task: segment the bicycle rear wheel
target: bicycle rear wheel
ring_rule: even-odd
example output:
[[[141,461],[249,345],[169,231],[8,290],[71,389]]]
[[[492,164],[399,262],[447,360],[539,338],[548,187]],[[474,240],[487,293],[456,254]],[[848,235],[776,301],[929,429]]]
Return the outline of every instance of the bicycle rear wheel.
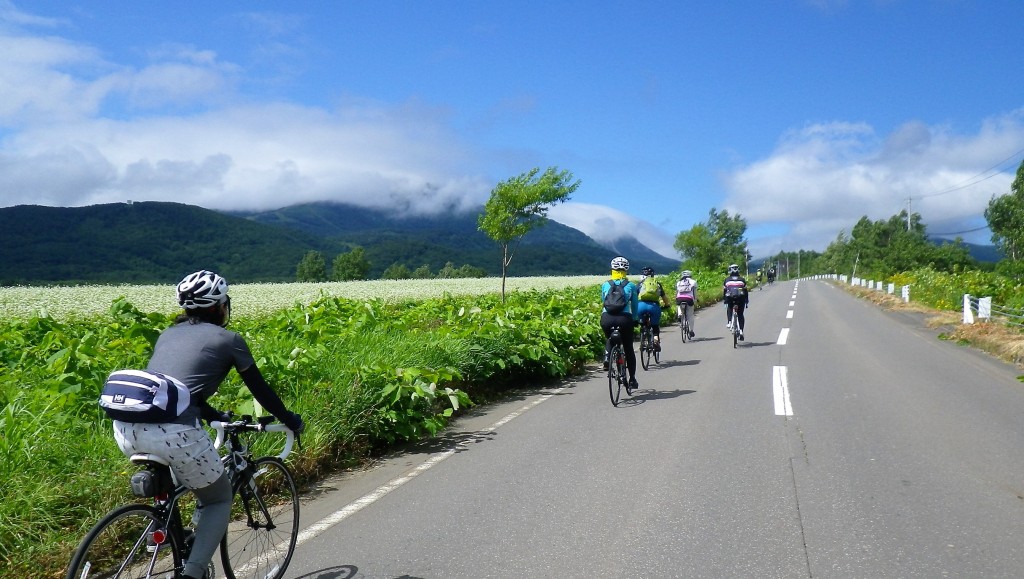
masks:
[[[263,457],[253,460],[251,476],[246,476],[236,493],[233,511],[235,516],[221,543],[221,553],[224,572],[228,579],[280,579],[287,568],[295,548],[299,524],[299,509],[298,494],[293,477],[282,461],[276,457]]]
[[[653,350],[652,335],[649,329],[644,329],[641,334],[640,351],[642,367],[645,371],[649,368],[651,356]]]
[[[737,348],[739,332],[739,322],[738,318],[739,312],[738,308],[734,306],[733,308],[732,327],[731,327],[733,338],[733,347]]]
[[[125,505],[110,512],[91,529],[74,553],[65,579],[100,578],[141,579],[176,577],[182,566],[180,551],[173,533],[168,533],[155,508],[147,505]],[[167,539],[160,544],[153,544],[152,533],[157,530],[163,530]]]
[[[620,367],[618,361],[621,356],[621,352],[618,346],[614,346],[609,354],[608,375],[609,392],[612,405],[616,407],[619,402],[621,394],[621,390],[619,376]]]
[[[618,366],[618,378],[621,389],[625,389],[627,395],[631,396],[633,395],[634,389],[630,387],[628,377],[628,368],[624,356],[620,358]]]

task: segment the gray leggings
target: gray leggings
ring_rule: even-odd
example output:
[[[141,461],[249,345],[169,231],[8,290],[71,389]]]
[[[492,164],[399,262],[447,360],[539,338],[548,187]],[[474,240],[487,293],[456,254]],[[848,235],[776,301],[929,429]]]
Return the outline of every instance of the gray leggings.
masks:
[[[207,487],[193,490],[198,502],[193,521],[196,530],[194,543],[188,560],[184,569],[184,574],[199,578],[203,577],[207,566],[227,529],[229,522],[232,498],[230,482],[225,472],[217,481]]]

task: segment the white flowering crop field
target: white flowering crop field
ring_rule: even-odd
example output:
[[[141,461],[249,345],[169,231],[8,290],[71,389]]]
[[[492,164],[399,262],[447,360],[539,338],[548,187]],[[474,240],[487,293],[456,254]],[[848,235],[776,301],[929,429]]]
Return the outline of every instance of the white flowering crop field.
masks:
[[[232,315],[246,317],[275,312],[292,306],[297,303],[308,304],[324,296],[334,296],[357,300],[380,299],[395,301],[441,297],[445,292],[454,295],[477,295],[500,292],[501,278],[481,278],[380,280],[313,283],[277,283],[233,284],[229,289],[232,300]],[[168,285],[99,285],[32,287],[24,286],[0,287],[0,315],[10,319],[43,315],[58,319],[89,317],[106,314],[113,300],[123,296],[140,311],[172,314],[178,311],[174,286]],[[548,276],[544,277],[512,277],[507,279],[506,288],[508,292],[519,291],[560,289],[572,287],[599,286],[608,276]]]

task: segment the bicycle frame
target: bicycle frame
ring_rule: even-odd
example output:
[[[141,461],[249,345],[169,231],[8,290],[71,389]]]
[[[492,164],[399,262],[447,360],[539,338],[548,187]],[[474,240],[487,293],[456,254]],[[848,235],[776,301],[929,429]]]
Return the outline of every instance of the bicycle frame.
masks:
[[[191,552],[191,536],[184,525],[181,498],[191,490],[176,483],[167,461],[158,455],[139,453],[131,456],[129,461],[144,468],[131,479],[135,496],[152,498],[152,505],[129,503],[112,510],[102,517],[83,539],[73,556],[67,572],[67,578],[80,579],[90,573],[104,573],[97,565],[110,568],[117,575],[130,569],[146,577],[158,570],[161,578],[170,573],[179,575]],[[282,461],[292,451],[296,435],[282,424],[270,424],[272,417],[252,423],[248,416],[239,421],[228,423],[215,422],[210,424],[217,432],[216,448],[227,447],[222,459],[232,481],[233,501],[242,486],[251,485],[253,490],[242,488],[241,493],[256,491],[256,508],[247,513],[251,526],[254,515],[270,521],[268,505],[262,503],[253,480],[266,467],[282,469],[291,488],[291,496],[296,497],[294,482]],[[283,451],[279,455],[254,457],[240,436],[245,431],[285,432],[286,439]],[[293,513],[288,556],[290,560],[298,523],[298,504],[293,497]],[[229,564],[223,549],[224,537],[221,550],[225,566]],[[287,558],[280,570],[287,566]]]

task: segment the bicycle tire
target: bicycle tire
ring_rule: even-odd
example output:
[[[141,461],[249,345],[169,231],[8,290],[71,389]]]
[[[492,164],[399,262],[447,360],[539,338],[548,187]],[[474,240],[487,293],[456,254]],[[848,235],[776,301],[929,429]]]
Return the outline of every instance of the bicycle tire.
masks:
[[[739,325],[738,314],[739,316],[739,311],[737,306],[733,306],[732,328],[733,340],[733,347],[734,349],[738,347]]]
[[[288,566],[295,549],[299,526],[299,505],[298,494],[292,473],[278,457],[263,457],[254,460],[241,485],[235,494],[233,513],[241,516],[234,518],[221,542],[221,556],[224,573],[228,579],[244,579],[255,578],[278,579],[282,577]]]
[[[613,406],[617,406],[621,396],[621,383],[618,374],[620,368],[618,362],[620,357],[619,346],[615,346],[611,350],[609,354],[608,375],[610,400]]]
[[[618,377],[620,388],[625,389],[627,395],[632,396],[634,391],[634,390],[630,385],[628,378],[628,368],[623,355],[618,366]]]
[[[653,347],[651,333],[649,329],[645,328],[641,334],[640,352],[642,366],[645,371],[649,369],[651,355],[653,350]]]
[[[688,341],[689,335],[688,337],[689,331],[688,326],[685,319],[681,321],[680,325],[682,342],[684,343]]]
[[[79,579],[89,577],[117,577],[121,579],[143,579],[176,577],[183,564],[180,549],[174,532],[167,532],[167,540],[160,546],[147,545],[148,534],[155,529],[165,529],[165,523],[154,506],[131,504],[114,509],[104,516],[87,534],[74,553],[66,575],[66,579]]]
[[[660,347],[659,349],[660,344],[652,346],[654,360],[656,364],[660,364]]]

